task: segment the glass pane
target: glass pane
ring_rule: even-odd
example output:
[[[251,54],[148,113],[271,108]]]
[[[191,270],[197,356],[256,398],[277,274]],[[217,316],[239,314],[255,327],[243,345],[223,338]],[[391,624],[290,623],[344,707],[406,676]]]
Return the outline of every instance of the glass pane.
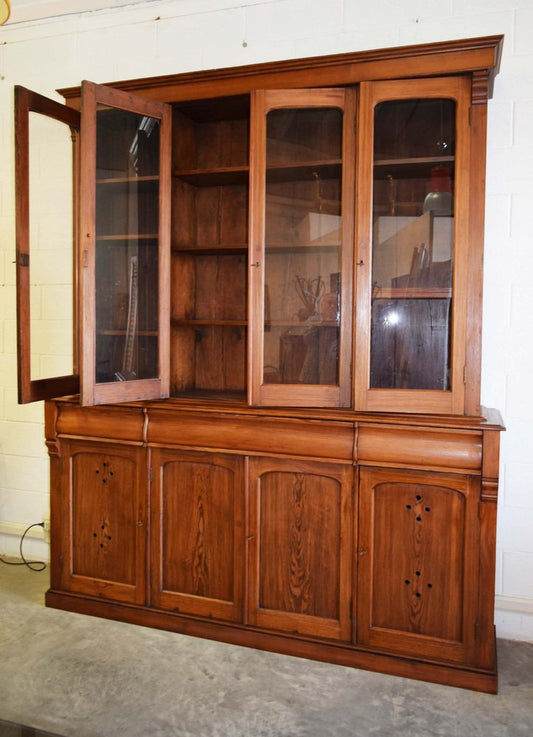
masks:
[[[338,384],[339,368],[338,350],[340,309],[341,181],[342,111],[335,109],[274,110],[267,116],[267,147],[265,251],[264,383]]]
[[[68,125],[51,118],[30,111],[29,122],[30,241],[31,245],[30,274],[30,301],[31,379],[35,380],[75,374],[73,350],[73,275],[74,239],[72,202],[73,198],[73,143]]]
[[[411,99],[381,103],[375,108],[373,207],[371,355],[371,388],[389,388],[450,390],[450,351],[454,222],[453,201],[454,191],[455,102],[445,99]]]
[[[97,115],[96,224],[96,383],[158,378],[158,242],[159,220],[159,146],[160,124],[158,120],[138,114],[110,108],[100,108]]]

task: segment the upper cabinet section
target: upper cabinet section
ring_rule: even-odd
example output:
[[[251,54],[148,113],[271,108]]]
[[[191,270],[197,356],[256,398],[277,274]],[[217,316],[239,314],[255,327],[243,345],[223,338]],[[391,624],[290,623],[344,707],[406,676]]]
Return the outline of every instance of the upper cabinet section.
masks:
[[[68,102],[67,128],[73,134],[73,262],[71,296],[73,319],[72,375],[20,391],[24,401],[75,392],[79,372],[83,405],[170,397],[235,400],[255,406],[345,408],[362,411],[479,415],[484,184],[487,102],[499,64],[502,37],[490,37],[126,81],[103,87],[89,83],[63,92]],[[19,296],[21,383],[31,382],[30,333],[28,190],[29,169],[23,155],[19,167]],[[23,114],[16,124],[24,132]]]

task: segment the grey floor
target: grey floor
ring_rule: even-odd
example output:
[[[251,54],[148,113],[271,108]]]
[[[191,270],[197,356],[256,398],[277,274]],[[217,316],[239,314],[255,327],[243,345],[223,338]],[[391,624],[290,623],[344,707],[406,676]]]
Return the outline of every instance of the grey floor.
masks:
[[[70,737],[325,737],[433,737],[533,737],[533,644],[499,641],[500,692],[497,697],[263,652],[44,608],[43,596],[48,584],[48,574],[0,565],[0,720],[20,723]]]

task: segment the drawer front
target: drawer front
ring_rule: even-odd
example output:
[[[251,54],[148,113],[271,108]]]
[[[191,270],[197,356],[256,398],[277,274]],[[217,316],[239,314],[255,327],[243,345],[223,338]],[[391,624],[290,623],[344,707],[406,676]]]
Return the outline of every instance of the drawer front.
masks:
[[[353,457],[354,432],[352,423],[309,421],[303,422],[299,420],[240,416],[190,414],[182,413],[171,414],[167,412],[155,410],[149,413],[148,430],[148,443],[167,446],[182,446],[231,450],[249,453],[279,454],[351,462]]]
[[[427,428],[405,426],[369,425],[358,426],[356,461],[362,465],[370,465],[404,467],[413,469],[444,470],[471,473],[481,473],[482,447],[482,432],[463,430]]]
[[[143,443],[143,436],[144,416],[142,408],[128,407],[111,407],[107,406],[91,407],[84,407],[77,405],[58,404],[58,417],[56,423],[56,431],[60,436],[81,437],[101,439],[109,439],[117,441],[128,441],[138,444]]]

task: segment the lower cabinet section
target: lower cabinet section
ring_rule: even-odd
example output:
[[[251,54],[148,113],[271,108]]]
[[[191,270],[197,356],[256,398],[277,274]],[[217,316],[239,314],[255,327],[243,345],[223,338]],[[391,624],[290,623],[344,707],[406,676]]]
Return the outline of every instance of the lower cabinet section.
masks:
[[[247,442],[259,444],[258,435],[250,439],[248,420],[240,452],[236,449],[238,420],[231,423],[230,450],[186,445],[188,434],[175,432],[181,446],[165,447],[145,441],[78,439],[59,434],[48,441],[52,459],[52,515],[51,588],[47,595],[48,605],[275,651],[489,692],[497,689],[493,624],[494,565],[496,462],[483,457],[478,470],[471,461],[476,452],[481,458],[482,433],[459,428],[444,446],[442,469],[431,470],[357,462],[357,455],[331,458],[331,437],[324,444],[329,456],[321,458],[315,441],[313,459],[291,454],[290,436],[286,453],[246,452]],[[386,437],[401,440],[390,456],[409,445],[409,428],[387,425]],[[438,432],[433,427],[412,436],[422,448]],[[374,445],[366,440],[360,449],[368,459]],[[494,452],[497,434],[493,427],[487,447]],[[375,454],[383,457],[383,443],[376,443]],[[327,430],[311,426],[312,436]],[[372,437],[380,438],[374,419]],[[299,435],[297,449],[306,447]],[[441,462],[436,452],[431,462]]]

